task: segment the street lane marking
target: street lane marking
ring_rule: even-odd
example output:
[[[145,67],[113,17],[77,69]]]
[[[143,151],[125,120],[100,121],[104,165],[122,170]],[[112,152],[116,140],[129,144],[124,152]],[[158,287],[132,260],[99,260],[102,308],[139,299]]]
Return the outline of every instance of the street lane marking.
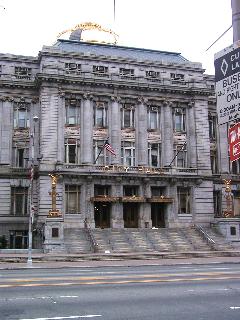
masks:
[[[102,315],[80,315],[78,316],[73,316],[57,317],[43,318],[39,318],[19,319],[20,320],[56,320],[73,319],[87,318],[102,317]]]
[[[235,310],[236,309],[240,309],[240,307],[236,307],[232,306],[234,307],[230,307],[230,309]]]

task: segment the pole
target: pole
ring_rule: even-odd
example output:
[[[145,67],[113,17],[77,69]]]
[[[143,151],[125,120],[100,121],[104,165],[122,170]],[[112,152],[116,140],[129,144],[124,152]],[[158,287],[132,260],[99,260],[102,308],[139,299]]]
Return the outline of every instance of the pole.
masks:
[[[171,167],[171,166],[175,159],[178,155],[184,148],[186,144],[186,142],[184,142],[184,143],[180,149],[178,151],[174,157],[171,162],[168,166]]]
[[[240,40],[240,0],[231,0],[232,12],[232,17],[233,35],[233,43],[239,40]]]
[[[103,146],[97,156],[94,162],[95,165],[97,161],[103,150],[105,145],[108,141],[109,137],[108,137],[104,143]]]
[[[35,138],[35,124],[38,120],[38,116],[34,116],[33,119],[33,131],[30,135],[31,154],[30,179],[30,183],[28,195],[29,202],[28,207],[29,219],[28,246],[28,252],[27,267],[32,267],[32,233],[33,213],[33,184],[34,172],[35,148],[34,140]]]

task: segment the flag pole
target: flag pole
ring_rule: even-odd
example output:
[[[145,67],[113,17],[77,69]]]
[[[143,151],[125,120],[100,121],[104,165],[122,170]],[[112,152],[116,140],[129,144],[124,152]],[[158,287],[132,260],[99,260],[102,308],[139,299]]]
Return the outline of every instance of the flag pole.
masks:
[[[174,157],[171,162],[168,166],[171,167],[172,164],[178,155],[183,149],[187,142],[185,141],[181,148],[180,148]]]
[[[103,150],[105,145],[108,141],[109,137],[108,137],[104,143],[101,149],[96,158],[94,162],[95,165],[97,161]]]

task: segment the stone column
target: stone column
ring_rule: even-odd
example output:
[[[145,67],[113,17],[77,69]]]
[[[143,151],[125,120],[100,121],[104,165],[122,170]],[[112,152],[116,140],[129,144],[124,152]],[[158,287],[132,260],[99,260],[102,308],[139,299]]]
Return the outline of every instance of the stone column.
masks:
[[[91,176],[88,176],[86,181],[85,188],[85,205],[86,203],[85,210],[85,220],[86,218],[89,225],[91,228],[95,228],[94,213],[94,204],[95,203],[91,202],[91,197],[95,196],[94,195],[94,184]]]
[[[137,164],[140,166],[147,166],[148,162],[148,144],[147,137],[148,139],[147,130],[147,99],[142,97],[141,96],[138,100],[139,104],[137,110],[136,131],[136,138]]]
[[[13,112],[12,103],[13,99],[9,97],[5,97],[0,105],[1,106],[0,110],[1,114],[0,125],[0,140],[1,146],[0,163],[3,164],[11,164],[12,147],[13,117]]]
[[[173,158],[173,133],[172,112],[172,103],[168,101],[164,101],[163,106],[163,122],[162,143],[162,160],[163,166],[168,166],[171,162]]]
[[[60,93],[59,105],[58,120],[58,144],[57,157],[57,161],[63,163],[64,161],[64,153],[65,155],[64,146],[64,128],[65,122],[64,124],[65,114],[65,95],[64,93]]]
[[[196,168],[197,166],[197,161],[196,142],[196,130],[195,126],[194,107],[194,102],[190,102],[188,106],[189,106],[188,112],[187,123],[187,147],[188,163],[190,167]]]
[[[83,164],[91,164],[93,161],[92,155],[93,151],[92,152],[93,146],[93,109],[92,96],[89,94],[85,94],[87,95],[83,95],[83,106],[81,109],[81,151],[82,157],[81,155],[81,160]]]
[[[140,203],[139,206],[139,228],[150,228],[152,227],[151,214],[151,203],[147,203],[147,202],[145,203]],[[150,179],[148,178],[144,178],[142,185],[142,190],[141,195],[146,198],[150,198],[151,196],[151,191],[149,183]]]
[[[112,146],[116,153],[116,157],[114,156],[110,156],[112,157],[111,162],[113,164],[120,164],[121,162],[121,121],[120,102],[120,98],[114,96],[110,98],[112,102],[110,113],[109,111],[109,132],[110,142]]]
[[[123,213],[123,204],[118,202],[114,203],[112,203],[111,210],[111,228],[124,228]],[[116,183],[112,185],[112,196],[121,197],[122,197],[122,184],[121,186],[122,179],[119,177],[118,176]]]

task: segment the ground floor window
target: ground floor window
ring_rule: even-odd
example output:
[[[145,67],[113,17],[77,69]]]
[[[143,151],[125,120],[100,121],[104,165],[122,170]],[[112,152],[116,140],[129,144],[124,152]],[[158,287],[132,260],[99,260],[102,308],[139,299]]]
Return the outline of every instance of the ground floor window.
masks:
[[[11,215],[20,216],[27,215],[28,211],[27,204],[28,206],[28,188],[26,187],[12,187],[11,190]]]
[[[190,188],[188,187],[178,187],[177,190],[178,208],[178,214],[190,214]]]
[[[13,230],[15,231],[10,231],[10,249],[26,249],[28,246],[28,232],[27,230],[21,231],[17,231]]]
[[[78,185],[65,185],[65,213],[68,214],[76,214],[80,213],[80,186]]]

